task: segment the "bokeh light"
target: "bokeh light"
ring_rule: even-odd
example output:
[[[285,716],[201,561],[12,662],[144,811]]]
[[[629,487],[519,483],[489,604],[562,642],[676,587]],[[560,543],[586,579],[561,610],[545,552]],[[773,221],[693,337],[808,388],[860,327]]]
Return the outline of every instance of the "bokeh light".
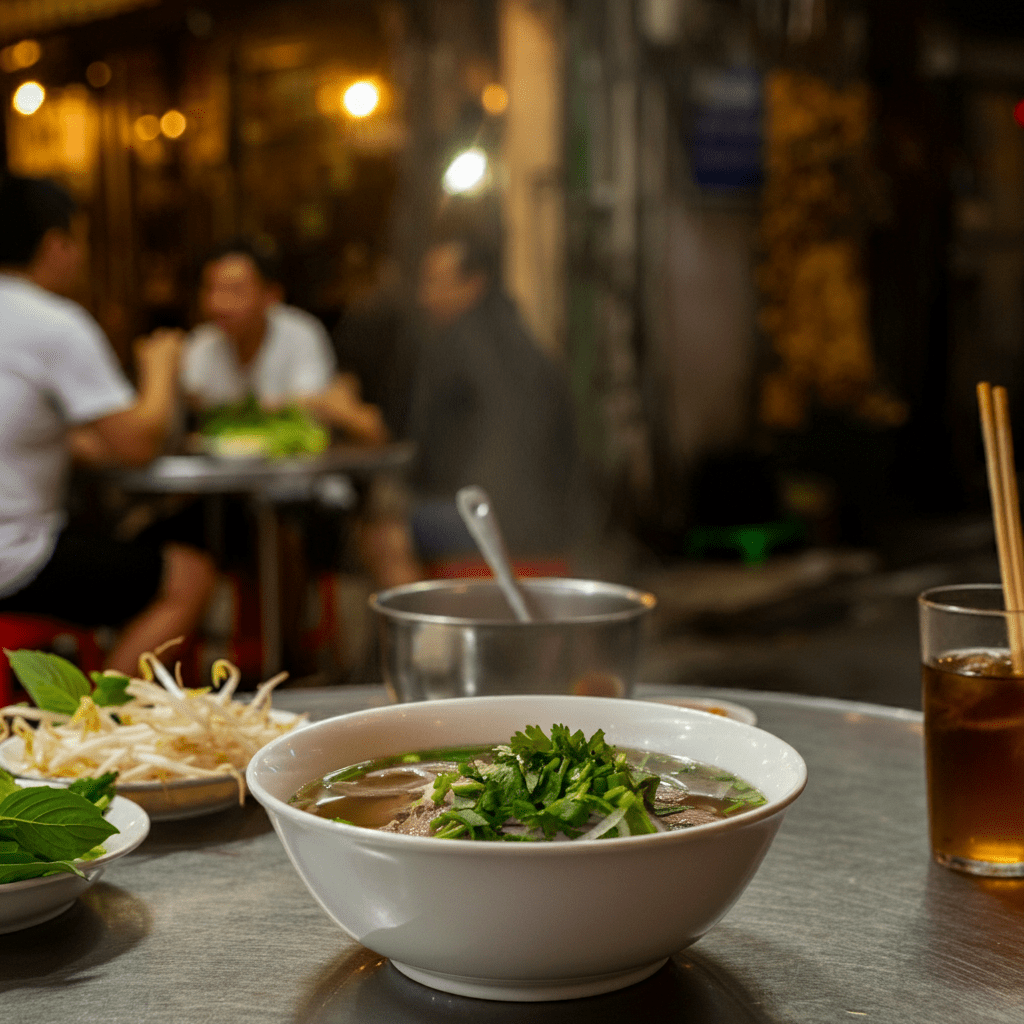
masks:
[[[362,118],[369,116],[378,106],[380,99],[380,92],[375,84],[367,80],[361,80],[350,85],[343,94],[342,103],[345,110],[353,117]]]
[[[27,39],[6,47],[0,50],[0,70],[10,73],[27,68],[37,63],[42,54],[41,46],[36,40]]]
[[[184,115],[179,111],[175,109],[171,109],[164,113],[160,120],[160,129],[165,136],[172,139],[176,139],[182,135],[186,129],[187,125],[187,121]]]
[[[88,65],[85,73],[87,82],[95,88],[101,88],[109,84],[112,77],[112,72],[110,67],[104,61],[96,61]]]
[[[26,116],[33,114],[37,111],[45,100],[46,92],[40,83],[33,81],[29,81],[21,84],[14,93],[12,99],[12,106],[19,113]]]
[[[492,116],[499,115],[505,111],[508,105],[509,97],[504,87],[497,83],[490,83],[484,87],[481,96],[481,103],[485,111]]]
[[[1018,101],[1014,109],[1014,118],[1019,126],[1024,127],[1024,98],[1023,100]]]
[[[160,133],[160,120],[154,115],[149,114],[138,117],[134,123],[134,130],[137,137],[144,142],[150,142],[156,139]]]
[[[455,157],[444,174],[442,185],[448,194],[469,194],[479,190],[485,184],[488,163],[486,155],[482,149],[475,147],[462,152]]]

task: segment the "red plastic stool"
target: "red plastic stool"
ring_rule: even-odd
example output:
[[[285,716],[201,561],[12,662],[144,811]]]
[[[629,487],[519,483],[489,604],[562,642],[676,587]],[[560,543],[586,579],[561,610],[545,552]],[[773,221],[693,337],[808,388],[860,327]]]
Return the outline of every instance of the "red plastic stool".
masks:
[[[321,662],[326,661],[333,667],[343,665],[347,654],[342,627],[342,617],[336,593],[336,576],[329,572],[322,572],[313,577],[312,584],[316,594],[317,621],[311,627],[303,631],[302,642],[305,648],[315,653]]]
[[[261,614],[258,583],[247,575],[230,571],[227,575],[231,585],[233,600],[232,630],[229,645],[228,657],[240,670],[244,679],[259,681],[262,677],[263,647],[261,625]]]
[[[468,579],[489,578],[493,575],[486,562],[479,558],[462,558],[437,561],[426,566],[426,572],[429,579]],[[569,566],[567,560],[557,557],[513,561],[513,569],[518,578],[532,578],[565,577],[569,574]]]
[[[58,637],[70,637],[76,645],[78,654],[77,663],[84,673],[102,669],[103,656],[92,630],[48,617],[17,614],[0,614],[0,650],[16,650],[21,649],[50,650]],[[21,689],[15,690],[15,679],[7,658],[4,654],[0,659],[0,707],[23,698]]]

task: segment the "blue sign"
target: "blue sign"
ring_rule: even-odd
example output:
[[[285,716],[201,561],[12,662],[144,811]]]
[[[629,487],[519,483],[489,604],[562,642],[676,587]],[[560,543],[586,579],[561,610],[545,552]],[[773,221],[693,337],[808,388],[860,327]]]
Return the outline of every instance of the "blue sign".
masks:
[[[745,189],[759,187],[763,178],[762,156],[763,136],[762,120],[763,104],[762,76],[755,70],[746,66],[724,69],[699,69],[694,72],[691,83],[691,129],[689,148],[693,179],[699,186],[718,189]]]

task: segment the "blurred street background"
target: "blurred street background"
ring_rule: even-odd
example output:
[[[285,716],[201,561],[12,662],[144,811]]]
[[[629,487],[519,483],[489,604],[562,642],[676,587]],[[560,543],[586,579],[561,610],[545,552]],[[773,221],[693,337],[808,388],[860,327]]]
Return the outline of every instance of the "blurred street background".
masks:
[[[557,541],[527,539],[512,552],[523,571],[547,569],[647,587],[660,599],[642,675],[649,682],[780,690],[919,707],[915,596],[928,585],[998,578],[973,386],[981,379],[1007,385],[1020,448],[1024,403],[1024,8],[988,0],[114,0],[4,0],[0,5],[0,155],[9,174],[58,180],[83,212],[75,228],[89,256],[71,295],[94,316],[130,375],[133,340],[161,326],[191,330],[208,318],[199,278],[211,246],[240,235],[274,250],[283,300],[313,315],[331,338],[335,363],[384,424],[376,436],[419,443],[410,501],[430,494],[424,457],[452,451],[451,440],[422,426],[422,380],[446,382],[450,366],[423,376],[425,337],[464,345],[446,314],[424,271],[439,221],[455,218],[486,230],[494,259],[486,265],[508,315],[475,327],[487,338],[509,323],[557,370],[571,413]],[[397,522],[409,505],[386,487],[348,479],[298,496],[329,515],[284,514],[282,530],[305,536],[282,549],[283,662],[298,682],[369,682],[377,675],[367,595],[402,576],[399,547],[366,527]],[[219,577],[197,638],[197,665],[227,654],[253,675],[264,666],[255,549]],[[77,474],[69,506],[75,520],[127,534],[167,510],[118,489],[117,480]],[[419,577],[449,576],[466,551],[429,548],[411,515]],[[557,388],[529,384],[509,424],[558,406]],[[503,513],[517,527],[527,518],[511,497]],[[557,446],[530,440],[538,464]]]

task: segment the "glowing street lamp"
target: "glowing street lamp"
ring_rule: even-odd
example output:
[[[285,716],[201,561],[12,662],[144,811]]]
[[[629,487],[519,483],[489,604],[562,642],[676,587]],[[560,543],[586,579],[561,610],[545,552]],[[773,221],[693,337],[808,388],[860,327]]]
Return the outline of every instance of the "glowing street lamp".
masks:
[[[181,112],[175,109],[171,109],[164,113],[159,122],[161,132],[168,138],[175,139],[181,136],[187,128],[187,120]]]
[[[157,138],[160,133],[160,121],[155,115],[147,114],[137,118],[134,123],[134,130],[137,137],[144,142],[152,142]]]
[[[488,168],[488,161],[485,152],[476,146],[458,154],[451,162],[444,174],[442,182],[445,191],[450,195],[463,194],[471,194],[480,190],[485,185]]]
[[[499,84],[492,82],[485,86],[481,94],[481,104],[486,112],[493,116],[499,115],[505,111],[508,105],[509,97],[506,89]]]
[[[33,81],[28,81],[21,84],[14,93],[12,99],[12,107],[19,113],[26,116],[33,114],[37,111],[45,100],[46,92],[40,83]]]
[[[351,84],[345,91],[342,98],[342,105],[347,113],[356,118],[365,118],[375,111],[380,101],[380,92],[378,88],[372,81],[362,80]]]

